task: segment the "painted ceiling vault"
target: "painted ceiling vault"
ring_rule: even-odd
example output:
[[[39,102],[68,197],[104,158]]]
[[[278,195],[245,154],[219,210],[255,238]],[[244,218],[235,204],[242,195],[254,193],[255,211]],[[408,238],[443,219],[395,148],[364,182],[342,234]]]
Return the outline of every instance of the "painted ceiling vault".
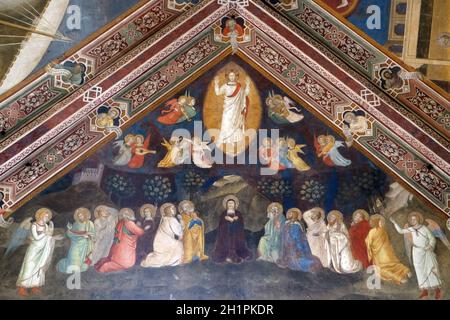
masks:
[[[236,55],[283,87],[334,130],[342,135],[344,128],[343,114],[349,111],[364,112],[369,126],[364,132],[353,133],[356,147],[395,177],[406,187],[442,213],[449,216],[449,151],[450,107],[448,96],[430,81],[398,75],[412,73],[412,69],[364,37],[345,21],[317,2],[305,0],[268,4],[258,1],[203,1],[195,5],[190,1],[163,0],[141,3],[131,12],[57,61],[58,65],[79,67],[77,81],[68,81],[63,74],[46,68],[3,95],[0,104],[1,137],[0,142],[0,190],[4,195],[5,208],[14,211],[93,152],[111,140],[170,95],[228,56]],[[121,111],[114,125],[119,131],[98,124],[98,109],[105,104]],[[233,40],[223,32],[223,17],[241,20],[242,35]]]

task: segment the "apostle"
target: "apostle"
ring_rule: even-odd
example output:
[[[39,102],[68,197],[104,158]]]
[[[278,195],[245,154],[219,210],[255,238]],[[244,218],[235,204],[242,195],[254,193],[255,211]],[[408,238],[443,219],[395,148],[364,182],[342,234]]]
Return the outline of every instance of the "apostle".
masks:
[[[67,257],[59,261],[57,265],[57,271],[64,273],[72,273],[76,271],[83,272],[87,270],[92,262],[91,257],[95,236],[95,228],[94,223],[90,221],[91,213],[87,208],[78,208],[74,214],[75,224],[68,223],[67,228],[68,226],[67,237],[71,240],[71,245]]]
[[[397,231],[402,234],[411,234],[412,259],[419,287],[421,290],[420,298],[427,298],[430,290],[435,289],[435,299],[440,299],[442,294],[441,291],[442,281],[440,276],[438,263],[434,251],[436,243],[436,240],[431,231],[427,227],[423,225],[423,215],[418,212],[411,212],[408,216],[408,221],[409,227],[401,228],[391,216],[390,220],[394,225]]]
[[[277,263],[281,267],[286,267],[293,270],[297,270],[307,272],[316,272],[322,269],[322,263],[317,257],[312,254],[306,237],[306,233],[304,227],[301,223],[302,215],[301,211],[297,208],[292,208],[287,211],[287,221],[283,229],[282,238],[282,247],[281,256]]]
[[[198,214],[195,210],[195,206],[192,202],[188,200],[183,200],[179,205],[179,210],[181,214],[182,219],[183,231],[183,240],[184,252],[183,263],[189,263],[195,260],[205,261],[209,258],[204,252],[205,248],[204,229],[204,224],[203,220],[198,217]]]
[[[134,266],[136,259],[136,250],[138,238],[144,234],[144,230],[135,224],[135,214],[133,210],[129,208],[122,208],[119,213],[120,220],[116,226],[113,244],[109,253],[108,257],[102,259],[95,265],[95,269],[99,272],[111,272],[129,269]]]
[[[324,268],[329,268],[331,261],[328,242],[327,238],[328,230],[324,220],[325,220],[325,211],[319,207],[315,207],[303,213],[303,219],[307,225],[307,230],[306,234],[311,251],[313,255],[319,258]]]
[[[286,218],[283,214],[283,206],[277,202],[273,202],[268,206],[267,211],[268,216],[269,220],[265,226],[265,232],[264,236],[260,239],[257,251],[258,255],[258,260],[263,260],[275,263],[278,259],[280,255],[281,249],[281,238]]]
[[[244,221],[243,216],[240,211],[237,210],[239,206],[239,200],[233,195],[229,195],[224,198],[223,202],[224,210],[220,217],[215,246],[212,259],[217,263],[222,263],[226,262],[231,263],[240,263],[245,260],[249,260],[252,258],[252,254],[248,248],[245,240]]]
[[[143,228],[144,234],[138,239],[137,246],[137,263],[140,263],[149,253],[153,252],[153,244],[154,240],[159,224],[159,219],[156,218],[157,209],[154,205],[150,204],[144,204],[140,209],[140,213],[142,220],[137,223],[139,227]]]
[[[365,240],[371,228],[369,222],[368,223],[369,216],[368,212],[362,209],[358,209],[353,213],[351,226],[349,230],[349,234],[350,238],[352,253],[355,259],[359,260],[362,264],[365,269],[370,265],[368,260],[367,249]]]
[[[387,281],[391,281],[397,284],[406,283],[409,277],[411,276],[409,268],[402,264],[396,256],[387,232],[385,229],[385,219],[382,215],[376,214],[371,216],[369,221],[372,229],[370,231],[365,241],[366,243],[369,261],[378,268],[381,279]]]
[[[174,204],[170,203],[166,203],[161,206],[161,221],[153,243],[153,251],[141,262],[141,266],[146,268],[151,267],[175,266],[181,264],[183,260],[184,251],[183,246],[183,230],[182,225],[177,218],[177,210]]]
[[[337,210],[333,210],[328,213],[327,219],[328,221],[328,238],[331,261],[331,264],[334,270],[338,273],[354,273],[359,271],[362,269],[362,265],[360,261],[355,259],[352,254],[349,236],[347,229],[343,221],[343,214]]]
[[[93,266],[99,261],[99,260],[108,256],[111,247],[113,243],[115,226],[116,226],[118,219],[118,211],[119,210],[102,205],[99,206],[94,209],[95,222],[94,220],[95,232],[95,240],[91,258]]]
[[[53,235],[54,229],[52,221],[51,223],[52,213],[48,208],[40,208],[35,215],[35,221],[31,226],[30,242],[23,261],[19,276],[16,284],[18,288],[18,294],[22,296],[29,296],[29,289],[31,289],[31,294],[39,294],[41,291],[41,287],[45,285],[45,276],[51,262],[56,240],[61,240],[65,238],[61,235],[57,236]]]

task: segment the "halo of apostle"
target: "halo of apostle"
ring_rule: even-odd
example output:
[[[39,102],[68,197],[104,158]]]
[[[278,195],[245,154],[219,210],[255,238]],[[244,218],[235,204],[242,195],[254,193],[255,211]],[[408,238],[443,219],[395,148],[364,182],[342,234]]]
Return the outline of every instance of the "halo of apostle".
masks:
[[[421,212],[409,212],[408,224],[400,227],[393,216],[385,213],[369,215],[367,211],[360,209],[353,212],[351,226],[346,226],[342,213],[335,209],[327,213],[320,207],[311,208],[303,212],[298,208],[285,209],[281,203],[273,202],[267,208],[267,221],[255,255],[249,250],[245,235],[245,212],[239,211],[239,199],[232,194],[223,198],[223,210],[221,214],[214,247],[209,257],[205,252],[205,224],[192,201],[184,200],[177,205],[173,203],[165,203],[158,208],[151,204],[143,204],[137,212],[129,208],[117,209],[103,205],[96,206],[92,218],[90,209],[80,208],[75,210],[72,223],[67,224],[66,236],[54,234],[51,209],[45,208],[37,209],[33,222],[27,218],[27,227],[21,226],[28,234],[30,241],[16,284],[19,296],[37,295],[45,284],[45,276],[51,264],[56,241],[62,241],[67,237],[70,241],[70,247],[65,257],[56,263],[56,271],[63,273],[83,272],[93,267],[98,273],[108,273],[126,270],[136,265],[145,268],[167,267],[205,261],[209,259],[218,264],[238,264],[254,259],[270,262],[287,269],[315,273],[325,268],[340,274],[350,274],[373,268],[382,280],[400,285],[409,281],[415,281],[420,291],[418,298],[425,298],[430,295],[440,300],[442,283],[435,253],[436,232],[441,231],[434,221],[427,219],[426,226]],[[385,227],[388,222],[393,224],[397,232],[404,235],[411,266],[403,264],[396,255]]]

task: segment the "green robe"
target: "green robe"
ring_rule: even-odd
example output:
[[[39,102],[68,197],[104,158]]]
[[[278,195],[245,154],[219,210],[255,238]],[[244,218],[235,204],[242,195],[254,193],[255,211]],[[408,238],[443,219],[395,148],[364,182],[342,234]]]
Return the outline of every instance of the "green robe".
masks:
[[[82,235],[75,234],[78,232],[87,232],[91,234],[95,234],[95,229],[94,225],[92,221],[88,221],[84,223],[78,222],[74,222],[72,229],[67,231],[67,236],[71,241],[71,245],[67,257],[59,261],[57,265],[57,271],[64,273],[73,273],[78,270],[76,268],[78,267],[80,272],[84,272],[89,268],[89,264],[86,263],[87,258],[92,251],[93,245],[93,237],[86,238]]]
[[[275,225],[276,219],[272,218],[266,223],[265,228],[265,234],[260,240],[258,247],[259,260],[263,260],[275,263],[278,259],[281,253],[281,236],[282,232],[285,222],[285,217],[282,213],[277,217],[280,223],[280,227],[278,230]]]

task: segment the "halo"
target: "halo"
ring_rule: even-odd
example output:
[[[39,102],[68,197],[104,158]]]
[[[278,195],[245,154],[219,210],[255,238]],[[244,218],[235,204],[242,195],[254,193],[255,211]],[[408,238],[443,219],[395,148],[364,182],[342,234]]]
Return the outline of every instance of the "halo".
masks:
[[[383,226],[385,225],[385,217],[379,214],[375,214],[369,217],[369,223],[372,228],[378,227],[380,223],[380,221]]]
[[[119,212],[119,216],[123,219],[125,217],[129,219],[130,220],[136,220],[134,211],[130,208],[122,208]]]
[[[153,217],[155,217],[157,209],[156,206],[155,206],[151,204],[145,204],[140,207],[140,216],[143,218],[145,218],[145,214],[144,213],[145,209],[149,208],[151,211],[152,218]]]
[[[78,216],[80,212],[81,213],[86,216],[87,220],[90,220],[91,218],[91,213],[89,209],[82,207],[77,209],[76,209],[74,213],[74,220],[78,222],[79,220]]]
[[[295,220],[299,221],[301,220],[303,215],[301,210],[298,208],[294,208],[296,207],[292,208],[291,208],[287,210],[286,215],[287,217],[288,215],[288,213],[292,212],[296,212],[297,214],[297,219]]]
[[[333,215],[336,216],[337,220],[340,220],[338,221],[343,222],[343,215],[340,211],[336,210],[333,210],[329,212],[327,216],[327,221],[329,218],[329,217]]]
[[[43,215],[48,213],[49,215],[49,220],[53,219],[52,218],[52,211],[48,208],[41,208],[37,210],[35,214],[35,220],[39,220],[41,217]]]
[[[410,213],[409,212],[408,217],[407,219],[409,223],[409,221],[411,217],[416,216],[417,219],[419,224],[423,224],[424,220],[423,214],[419,212],[415,211],[414,211]]]
[[[120,110],[116,107],[112,107],[108,112],[109,115],[114,119],[120,116]],[[110,114],[111,113],[113,114]]]
[[[160,209],[161,217],[164,217],[165,216],[165,212],[166,208],[171,207],[169,206],[174,206],[176,209],[176,207],[173,203],[167,202],[169,203],[163,203],[165,204],[161,205]]]
[[[109,213],[108,209],[110,209],[105,205],[100,205],[98,206],[94,209],[94,216],[96,219],[99,218],[99,213],[101,209],[106,209],[104,210],[108,211],[108,215]]]
[[[277,207],[280,214],[281,213],[283,212],[283,207],[281,203],[277,202],[272,202],[272,204],[271,202],[267,208],[267,212],[270,213],[273,207]]]
[[[184,213],[184,210],[182,208],[184,205],[188,204],[195,208],[195,206],[193,202],[189,200],[184,200],[180,202],[178,206],[178,210],[180,213]]]
[[[314,207],[304,212],[303,215],[305,217],[310,218],[313,213],[317,211],[321,212],[320,213],[320,219],[323,220],[324,220],[325,216],[325,210],[319,207]]]
[[[236,196],[232,195],[230,195],[226,196],[223,200],[223,206],[226,210],[227,208],[227,203],[229,200],[233,200],[234,201],[236,206],[235,209],[237,209],[238,208],[240,203],[239,204],[239,200]]]
[[[357,209],[357,211],[356,209],[352,215],[353,220],[358,213],[362,215],[363,219],[367,221],[368,219],[369,221],[369,215],[367,211],[363,209]]]

